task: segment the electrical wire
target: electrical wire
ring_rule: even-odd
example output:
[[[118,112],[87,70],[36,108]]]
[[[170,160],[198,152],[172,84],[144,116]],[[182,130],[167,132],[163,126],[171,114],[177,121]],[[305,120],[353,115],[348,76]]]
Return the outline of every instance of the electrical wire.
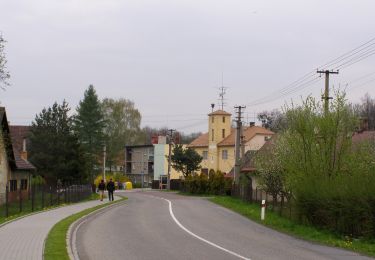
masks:
[[[375,54],[374,50],[375,42],[375,38],[373,38],[368,41],[351,50],[328,62],[318,67],[318,70],[331,66],[336,66],[335,69],[343,69],[353,65]],[[249,106],[253,106],[262,104],[270,102],[276,100],[280,98],[297,92],[310,86],[314,84],[317,79],[314,75],[316,75],[316,71],[314,70],[307,73],[300,78],[293,82],[263,98],[257,99],[246,105]]]

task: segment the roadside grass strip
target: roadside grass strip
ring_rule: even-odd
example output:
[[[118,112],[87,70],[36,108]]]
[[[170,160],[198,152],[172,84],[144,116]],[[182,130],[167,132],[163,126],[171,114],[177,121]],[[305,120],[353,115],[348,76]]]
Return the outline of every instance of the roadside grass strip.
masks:
[[[67,242],[67,233],[71,225],[78,220],[83,217],[93,212],[105,207],[127,200],[128,199],[124,197],[120,199],[112,202],[111,202],[93,207],[72,215],[64,219],[59,222],[51,229],[45,242],[44,255],[44,260],[70,260],[69,256]]]
[[[370,256],[375,256],[375,240],[355,239],[345,236],[345,237],[326,230],[323,230],[310,226],[299,224],[281,216],[277,212],[267,211],[265,221],[261,221],[260,214],[261,209],[260,205],[248,203],[236,198],[234,198],[227,196],[219,196],[208,199],[217,204],[240,214],[254,221],[281,232],[286,233],[295,237],[309,241],[316,242],[325,245],[341,248],[359,253]]]

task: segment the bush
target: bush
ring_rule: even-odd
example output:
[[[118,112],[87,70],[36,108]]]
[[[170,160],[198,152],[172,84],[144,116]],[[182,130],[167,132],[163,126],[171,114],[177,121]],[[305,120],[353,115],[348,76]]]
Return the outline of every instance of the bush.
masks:
[[[225,178],[223,173],[219,172],[215,173],[215,172],[210,171],[210,175],[208,176],[204,174],[190,176],[185,179],[181,184],[181,191],[193,194],[203,194],[222,195],[230,193],[232,180]]]

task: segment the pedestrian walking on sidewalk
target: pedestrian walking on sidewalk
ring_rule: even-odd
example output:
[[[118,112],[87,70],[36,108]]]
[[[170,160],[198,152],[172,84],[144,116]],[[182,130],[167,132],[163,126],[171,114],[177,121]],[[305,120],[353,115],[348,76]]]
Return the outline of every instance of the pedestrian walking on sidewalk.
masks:
[[[113,181],[112,180],[111,178],[107,185],[107,189],[109,198],[109,201],[114,201],[114,197],[113,194],[115,189],[115,185]]]
[[[106,187],[104,181],[105,180],[101,180],[101,181],[98,186],[98,188],[100,196],[100,200],[103,201],[105,188]]]

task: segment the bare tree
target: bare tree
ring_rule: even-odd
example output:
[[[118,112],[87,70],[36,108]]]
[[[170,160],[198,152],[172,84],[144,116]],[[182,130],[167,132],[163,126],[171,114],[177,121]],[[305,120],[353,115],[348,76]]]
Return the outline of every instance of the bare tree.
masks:
[[[10,73],[8,71],[6,65],[7,61],[4,50],[5,46],[5,41],[1,34],[0,35],[0,87],[1,89],[5,89],[9,84]]]

